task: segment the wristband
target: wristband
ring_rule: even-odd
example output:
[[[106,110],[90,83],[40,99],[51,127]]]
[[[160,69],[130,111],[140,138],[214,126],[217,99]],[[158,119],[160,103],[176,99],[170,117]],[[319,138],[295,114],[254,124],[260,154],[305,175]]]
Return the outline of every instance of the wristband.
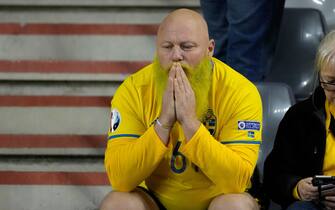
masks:
[[[157,117],[156,122],[156,123],[161,127],[165,129],[169,129],[173,126],[169,126],[161,123]]]

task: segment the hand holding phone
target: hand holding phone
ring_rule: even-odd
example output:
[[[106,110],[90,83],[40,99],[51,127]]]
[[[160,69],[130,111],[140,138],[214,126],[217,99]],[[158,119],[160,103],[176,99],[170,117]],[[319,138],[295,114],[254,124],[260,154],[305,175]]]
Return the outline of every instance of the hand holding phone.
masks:
[[[319,194],[318,192],[318,188],[312,185],[312,177],[306,177],[308,178],[301,179],[297,184],[297,189],[300,199],[304,201],[311,201],[317,199],[318,199]]]
[[[319,187],[318,188],[320,198],[321,197],[332,195],[334,195],[335,197],[335,176],[334,176],[317,175],[313,177],[312,182],[313,186]]]
[[[319,197],[320,202],[328,209],[332,209],[335,208],[335,176],[327,176],[321,175],[317,175],[313,177],[312,182],[313,185],[318,187]]]
[[[313,186],[322,186],[331,184],[335,185],[335,176],[329,176],[321,175],[317,175],[313,177],[312,182]]]

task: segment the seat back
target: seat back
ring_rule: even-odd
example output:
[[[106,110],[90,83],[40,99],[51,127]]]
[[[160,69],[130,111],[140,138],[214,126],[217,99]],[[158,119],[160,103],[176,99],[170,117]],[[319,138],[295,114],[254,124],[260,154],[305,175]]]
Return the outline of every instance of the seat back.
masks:
[[[252,195],[258,198],[260,205],[265,209],[278,210],[282,209],[277,204],[273,202],[269,199],[264,191],[263,184],[263,174],[264,162],[266,158],[271,151],[273,147],[274,142],[278,126],[281,120],[286,112],[295,102],[294,96],[290,87],[284,83],[258,82],[256,85],[261,96],[263,107],[263,119],[262,144],[260,148],[258,162],[252,178],[252,187],[249,191]]]
[[[260,150],[257,166],[261,183],[263,178],[263,168],[265,159],[272,149],[276,134],[278,126],[281,120],[286,112],[295,102],[295,100],[291,88],[287,85],[283,83],[270,83],[266,82],[264,83],[257,83],[256,85],[260,93],[262,99],[263,109],[263,123],[262,144]]]
[[[270,71],[264,81],[271,82],[282,82],[288,84],[292,89],[297,101],[301,101],[311,95],[317,82],[317,74],[314,67],[314,62],[318,46],[321,40],[324,36],[326,32],[326,26],[324,18],[321,12],[315,9],[301,8],[285,8],[282,20],[277,44]]]

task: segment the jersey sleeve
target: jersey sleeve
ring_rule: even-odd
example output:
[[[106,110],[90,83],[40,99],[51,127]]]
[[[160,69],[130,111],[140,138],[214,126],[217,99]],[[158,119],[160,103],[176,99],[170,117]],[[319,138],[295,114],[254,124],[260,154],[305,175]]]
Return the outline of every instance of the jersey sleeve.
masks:
[[[202,125],[187,144],[182,148],[181,152],[186,156],[203,171],[203,173],[217,185],[225,189],[225,193],[235,193],[244,192],[250,183],[250,179],[257,162],[259,148],[261,141],[262,123],[262,108],[261,99],[256,88],[243,93],[238,101],[232,101],[235,107],[232,112],[231,116],[220,129],[218,139],[215,139],[208,131],[204,125]]]
[[[153,125],[148,127],[144,124],[146,124],[141,118],[143,108],[141,108],[140,102],[136,88],[131,84],[131,77],[123,83],[116,92],[111,103],[111,117],[110,128],[108,136],[107,148],[105,154],[105,166],[112,188],[117,191],[131,191],[151,174],[160,162],[167,149],[163,143],[159,139],[153,127]]]

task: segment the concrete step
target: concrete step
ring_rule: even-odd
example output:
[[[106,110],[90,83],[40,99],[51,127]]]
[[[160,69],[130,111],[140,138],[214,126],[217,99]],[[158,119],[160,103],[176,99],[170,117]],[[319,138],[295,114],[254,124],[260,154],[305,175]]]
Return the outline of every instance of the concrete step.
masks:
[[[157,24],[174,8],[158,7],[151,8],[149,7],[121,7],[123,8],[115,7],[106,7],[106,6],[97,8],[95,7],[69,7],[63,6],[65,7],[0,7],[0,23],[19,23],[23,24],[30,23],[54,23],[58,24],[63,23],[71,23],[94,24],[100,23],[101,24]]]
[[[0,96],[0,115],[2,119],[11,119],[9,120],[2,120],[0,128],[0,155],[7,155],[11,154],[24,155],[89,155],[103,155],[107,140],[107,133],[109,128],[110,104],[111,97],[97,96],[29,96],[7,95],[5,96]]]
[[[0,5],[9,6],[67,6],[92,7],[90,6],[97,7],[104,7],[108,6],[115,7],[199,7],[199,1],[193,0],[168,0],[170,1],[162,0],[97,0],[93,1],[87,0],[73,0],[69,1],[65,0],[1,0]]]
[[[104,151],[107,142],[106,135],[109,128],[110,108],[110,101],[116,89],[126,77],[151,61],[155,52],[155,36],[158,24],[170,11],[177,7],[187,7],[198,8],[199,2],[194,0],[174,0],[170,1],[160,0],[99,0],[95,1],[83,0],[0,0],[0,67],[0,209],[19,210],[61,209],[66,210],[97,210],[101,200],[111,189],[108,179],[104,171],[103,161]]]
[[[97,210],[101,201],[106,194],[111,190],[110,186],[89,186],[57,185],[0,185],[0,209],[17,210],[40,210],[44,209],[53,210]]]
[[[0,23],[0,45],[4,46],[0,49],[0,80],[49,81],[123,81],[127,75],[134,72],[150,62],[154,54],[154,36],[157,30],[158,24],[80,24],[74,23],[70,24],[36,23],[27,24],[13,23]]]
[[[15,34],[5,34],[0,32],[0,44],[3,46],[0,51],[0,58],[3,60],[21,61],[19,60],[42,60],[53,61],[57,60],[74,61],[129,61],[134,61],[151,60],[154,54],[155,48],[155,40],[153,34],[139,35],[126,35],[86,34],[82,34],[78,35],[70,32],[63,32],[67,34],[58,34],[61,32],[55,32],[56,34],[43,34],[46,32],[40,31],[35,31],[34,34]]]
[[[99,155],[103,157],[107,142],[107,135],[75,135],[71,134],[67,135],[47,135],[39,134],[35,135],[25,134],[21,135],[17,134],[0,134],[0,155],[24,155],[28,156],[41,155],[74,156],[94,156]]]
[[[65,158],[36,156],[23,158],[19,156],[1,156],[0,167],[0,209],[26,210],[49,209],[63,209],[67,210],[82,209],[92,210],[97,209],[102,199],[111,189],[106,175],[103,168],[103,159],[100,157],[91,158],[75,157],[69,157]]]
[[[52,60],[54,61],[46,60],[12,60],[9,59],[5,60],[0,60],[0,80],[5,81],[47,81],[51,82],[56,81],[83,81],[112,82],[121,82],[130,74],[136,72],[136,71],[149,63],[149,61],[76,61]]]
[[[80,155],[85,156],[103,155],[106,144],[106,135],[109,129],[110,101],[116,89],[126,77],[148,63],[148,59],[138,59],[137,54],[144,54],[136,51],[133,56],[129,53],[131,45],[137,46],[141,43],[148,46],[151,41],[153,46],[153,35],[157,29],[157,24],[93,24],[69,23],[65,24],[43,23],[30,23],[22,25],[18,23],[0,23],[0,39],[10,41],[14,45],[6,45],[5,50],[0,51],[0,111],[0,115],[3,120],[0,127],[0,138],[1,142],[0,155]],[[124,54],[117,59],[116,53]],[[36,51],[29,50],[37,47]],[[108,41],[112,45],[106,46]],[[115,43],[120,44],[114,47]]]
[[[15,76],[12,81],[0,81],[0,95],[7,96],[56,96],[74,96],[74,99],[76,96],[111,97],[115,91],[122,81],[114,82],[105,82],[79,81],[53,81],[51,82],[47,80],[45,81],[17,81]]]

